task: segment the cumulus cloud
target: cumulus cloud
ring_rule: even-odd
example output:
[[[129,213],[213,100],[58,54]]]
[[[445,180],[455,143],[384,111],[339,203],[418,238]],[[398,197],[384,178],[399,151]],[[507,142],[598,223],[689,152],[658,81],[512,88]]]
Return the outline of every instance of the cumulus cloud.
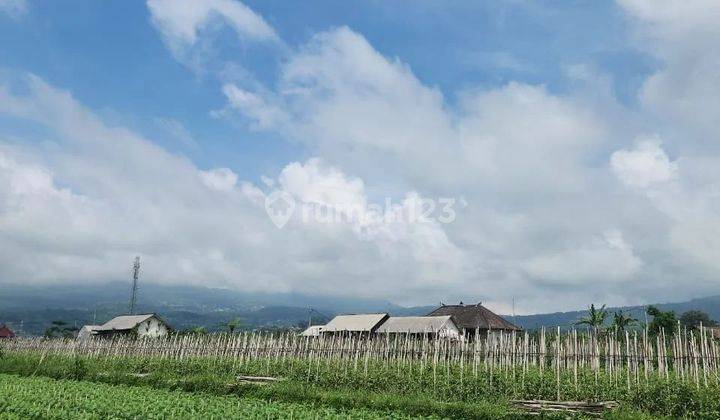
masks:
[[[203,182],[210,188],[220,191],[229,191],[233,190],[237,183],[238,177],[233,171],[228,168],[218,168],[212,170],[204,171],[200,171],[199,175]]]
[[[275,42],[279,39],[274,29],[259,15],[239,1],[235,0],[148,0],[147,5],[150,12],[153,25],[159,30],[165,42],[177,59],[188,64],[197,65],[198,57],[192,53],[199,42],[201,35],[211,29],[213,23],[227,24],[232,28],[241,40],[256,41],[268,41]]]
[[[463,93],[459,112],[453,112],[440,91],[422,84],[405,63],[382,56],[359,34],[345,27],[314,35],[312,40],[289,58],[273,91],[248,92],[231,84],[223,87],[229,106],[251,120],[260,128],[277,131],[310,147],[319,154],[355,171],[363,171],[373,166],[382,167],[387,179],[407,178],[411,182],[443,189],[465,187],[482,182],[502,194],[532,190],[564,191],[583,189],[585,174],[577,161],[591,154],[606,134],[604,123],[569,97],[565,98],[549,94],[544,87],[515,83],[489,90],[470,90]],[[569,171],[575,171],[574,177],[562,176]]]
[[[677,174],[677,163],[671,161],[665,152],[661,147],[659,139],[646,139],[638,142],[636,148],[632,150],[621,150],[614,152],[611,156],[610,164],[613,170],[620,180],[628,186],[645,188],[654,185],[668,182],[676,178]]]
[[[52,281],[124,278],[126,264],[136,252],[145,256],[150,280],[228,286],[249,290],[300,291],[384,297],[406,303],[477,299],[495,302],[500,307],[514,298],[524,311],[574,309],[591,301],[615,304],[682,298],[715,290],[720,232],[718,182],[720,175],[713,126],[717,112],[714,76],[708,69],[717,67],[716,28],[710,24],[715,8],[708,4],[707,14],[682,2],[620,1],[638,27],[638,46],[659,60],[659,69],[642,85],[638,110],[629,110],[613,100],[606,77],[588,74],[586,66],[573,67],[570,76],[587,84],[601,84],[603,101],[588,99],[584,90],[559,93],[545,86],[516,82],[446,93],[423,82],[402,59],[381,54],[360,34],[346,27],[321,32],[283,56],[277,79],[266,85],[221,82],[227,106],[213,115],[229,118],[239,116],[254,129],[270,131],[303,147],[311,159],[284,163],[280,172],[262,177],[259,185],[242,180],[229,168],[200,168],[186,157],[172,154],[127,128],[110,126],[66,92],[32,76],[20,95],[0,88],[0,115],[50,128],[54,143],[25,142],[23,147],[0,142],[0,276],[9,280]],[[203,33],[218,21],[233,28],[241,39],[259,41],[277,38],[263,19],[235,0],[195,2],[179,14],[168,1],[149,1],[153,21],[174,52],[202,49]],[[265,200],[275,191],[295,199],[296,210],[281,230],[265,214]],[[408,214],[424,214],[425,199],[455,198],[455,222],[442,224],[434,217],[408,218]],[[341,216],[335,219],[302,218],[305,210]],[[677,278],[691,280],[679,292]],[[639,137],[642,132],[658,133],[657,137]],[[394,205],[383,206],[386,195]]]
[[[526,270],[533,276],[546,281],[573,284],[591,282],[616,282],[629,280],[636,274],[642,265],[642,261],[633,252],[632,246],[625,241],[621,232],[617,230],[610,230],[595,238],[589,242],[554,254],[540,256],[530,259],[525,265]]]
[[[639,47],[656,57],[660,62],[660,68],[644,82],[640,96],[644,105],[664,121],[668,119],[677,120],[673,125],[682,125],[685,143],[705,147],[713,147],[718,143],[708,139],[716,134],[716,123],[720,118],[720,74],[717,70],[720,65],[720,27],[717,23],[720,19],[720,2],[709,0],[688,1],[678,0],[653,1],[649,0],[619,0],[618,2],[635,21]]]
[[[260,129],[264,129],[284,124],[286,117],[285,113],[280,107],[268,102],[269,98],[249,91],[241,88],[233,84],[227,84],[223,86],[223,92],[228,101],[228,105],[225,109],[211,113],[219,118],[227,115],[232,110],[239,112],[254,122],[256,128]]]
[[[444,227],[444,234],[467,255],[454,281],[467,293],[509,300],[513,294],[528,305],[539,305],[531,295],[551,273],[552,267],[566,260],[582,268],[552,274],[552,281],[578,286],[600,278],[596,270],[605,271],[613,282],[629,279],[643,271],[641,261],[615,218],[623,209],[599,213],[595,209],[619,204],[612,192],[612,174],[587,165],[601,154],[613,129],[587,103],[571,95],[553,95],[544,87],[513,82],[492,89],[468,89],[458,93],[458,104],[451,104],[439,90],[424,85],[404,62],[382,56],[359,34],[345,27],[318,34],[288,59],[274,88],[259,90],[252,96],[266,98],[255,107],[236,106],[226,85],[225,91],[229,106],[264,129],[273,130],[308,147],[314,153],[363,175],[363,179],[392,186],[409,185],[423,194],[464,196],[470,205],[459,212],[457,221]],[[272,102],[275,115],[284,116],[262,125],[252,112],[261,112]],[[613,231],[620,240],[610,241],[600,233]],[[571,222],[584,216],[583,223]],[[512,285],[508,290],[496,284]]]
[[[408,299],[420,287],[431,285],[437,278],[457,278],[463,253],[450,241],[439,224],[429,221],[396,220],[393,224],[376,223],[364,229],[357,220],[343,219],[338,224],[298,218],[279,231],[265,212],[263,202],[269,191],[248,182],[239,182],[237,174],[227,168],[202,170],[181,156],[171,154],[130,130],[109,126],[65,91],[49,85],[38,77],[29,77],[22,96],[0,89],[0,112],[4,117],[33,122],[51,129],[57,136],[56,144],[27,144],[22,147],[0,143],[0,239],[2,246],[0,277],[4,282],[23,281],[31,282],[96,281],[125,278],[127,262],[136,252],[144,256],[147,281],[188,283],[269,291],[299,290],[320,293],[367,294]],[[316,159],[303,163],[291,163],[271,182],[309,205],[355,203],[367,211],[364,182]],[[398,288],[399,281],[413,288],[409,293]]]

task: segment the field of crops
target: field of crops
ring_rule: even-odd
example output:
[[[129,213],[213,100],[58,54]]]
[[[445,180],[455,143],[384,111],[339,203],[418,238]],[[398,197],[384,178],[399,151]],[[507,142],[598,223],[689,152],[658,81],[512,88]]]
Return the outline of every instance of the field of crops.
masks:
[[[306,404],[337,410],[359,409],[396,414],[458,418],[517,416],[512,400],[615,401],[620,404],[619,413],[632,412],[635,419],[638,415],[704,418],[720,418],[720,390],[718,343],[713,337],[686,335],[671,337],[626,336],[623,341],[611,336],[580,336],[574,333],[555,337],[501,336],[468,343],[443,340],[411,340],[406,337],[335,337],[315,339],[298,339],[296,335],[244,334],[176,337],[164,340],[94,340],[87,342],[55,340],[17,340],[0,343],[0,373],[89,381],[111,385],[139,386],[168,391],[179,391]],[[278,381],[260,386],[239,379],[245,375],[275,377]]]
[[[72,419],[83,418],[116,418],[121,419],[138,418],[149,419],[172,418],[191,418],[214,419],[239,418],[273,419],[280,418],[311,419],[322,418],[365,419],[386,418],[391,414],[393,418],[410,418],[399,413],[383,413],[362,409],[341,410],[296,403],[267,402],[263,400],[161,390],[145,387],[101,384],[82,381],[31,378],[0,374],[0,418],[15,418],[19,419],[40,418]]]
[[[474,376],[460,378],[458,371],[445,365],[434,373],[430,367],[423,372],[416,366],[411,370],[369,361],[367,372],[343,371],[341,365],[329,363],[313,364],[298,360],[288,363],[253,360],[237,365],[231,360],[212,358],[193,358],[180,361],[155,358],[122,356],[111,358],[6,352],[0,359],[0,371],[23,376],[40,375],[57,379],[82,380],[115,385],[141,386],[169,390],[301,403],[340,409],[366,409],[420,416],[436,416],[456,418],[495,417],[509,413],[508,400],[536,395],[552,398],[556,391],[556,379],[553,372],[529,372],[523,377],[510,371],[490,373],[481,370]],[[685,382],[654,380],[643,386],[627,390],[622,379],[604,375],[596,376],[590,371],[578,375],[577,386],[572,375],[562,375],[562,393],[567,399],[580,400],[610,399],[620,401],[624,410],[640,410],[649,414],[718,418],[720,407],[717,388],[696,387]],[[265,375],[269,374],[285,379],[276,383],[257,386],[236,381],[239,375]]]

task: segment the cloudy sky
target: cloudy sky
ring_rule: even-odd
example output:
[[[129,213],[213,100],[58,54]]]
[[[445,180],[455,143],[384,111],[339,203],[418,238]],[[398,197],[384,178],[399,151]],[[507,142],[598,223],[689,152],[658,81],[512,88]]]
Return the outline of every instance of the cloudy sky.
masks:
[[[720,6],[716,0],[523,1],[471,2],[310,1],[304,2],[215,0],[69,1],[0,0],[0,283],[65,284],[127,280],[134,255],[143,257],[143,281],[269,291],[376,297],[409,304],[480,300],[503,313],[515,299],[517,313],[577,309],[592,303],[627,304],[678,300],[720,293]],[[291,199],[289,219],[280,229],[266,210],[270,196]]]

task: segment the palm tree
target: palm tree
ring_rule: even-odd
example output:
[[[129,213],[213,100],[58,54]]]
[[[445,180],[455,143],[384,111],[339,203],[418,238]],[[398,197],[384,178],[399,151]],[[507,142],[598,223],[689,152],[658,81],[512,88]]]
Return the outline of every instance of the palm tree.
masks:
[[[626,316],[622,311],[614,312],[613,325],[616,329],[616,331],[620,332],[624,332],[626,328],[636,323],[638,320],[628,315]]]
[[[576,324],[577,325],[587,325],[596,328],[602,327],[607,317],[608,313],[606,310],[604,305],[599,309],[595,308],[594,304],[591,304],[587,316],[580,318]]]

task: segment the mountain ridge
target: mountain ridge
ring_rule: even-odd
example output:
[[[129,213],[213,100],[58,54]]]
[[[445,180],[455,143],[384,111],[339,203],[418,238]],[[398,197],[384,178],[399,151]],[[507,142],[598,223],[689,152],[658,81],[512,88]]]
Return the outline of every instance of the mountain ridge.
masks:
[[[282,328],[325,322],[338,313],[387,312],[396,316],[425,315],[437,306],[404,307],[382,299],[354,298],[296,293],[249,293],[226,289],[209,288],[201,286],[183,286],[142,283],[137,306],[139,312],[152,312],[160,314],[177,330],[201,326],[211,331],[221,329],[230,319],[241,318],[245,328]],[[62,320],[77,327],[87,324],[104,322],[119,314],[126,313],[131,287],[122,281],[96,284],[35,286],[29,285],[1,285],[3,292],[0,296],[0,321],[25,334],[38,335],[54,320]],[[554,327],[569,328],[588,311],[584,310],[515,316],[501,315],[524,329],[550,328]],[[653,304],[662,310],[672,310],[679,314],[692,309],[704,311],[713,319],[720,320],[720,295],[716,295],[679,302]],[[645,305],[606,308],[610,313],[621,310],[644,322]]]

